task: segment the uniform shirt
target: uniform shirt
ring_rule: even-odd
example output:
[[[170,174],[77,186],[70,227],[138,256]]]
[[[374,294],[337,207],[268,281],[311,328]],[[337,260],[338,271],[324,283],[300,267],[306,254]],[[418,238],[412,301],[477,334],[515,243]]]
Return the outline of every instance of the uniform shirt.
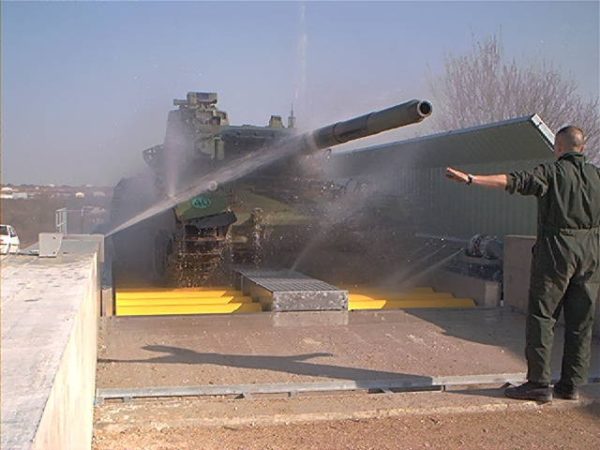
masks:
[[[600,169],[591,164],[587,163],[582,153],[571,152],[562,155],[559,159],[551,163],[544,163],[528,171],[517,171],[509,174],[506,190],[512,194],[516,192],[523,195],[533,195],[537,197],[538,209],[538,236],[556,234],[562,231],[588,229],[600,227]]]

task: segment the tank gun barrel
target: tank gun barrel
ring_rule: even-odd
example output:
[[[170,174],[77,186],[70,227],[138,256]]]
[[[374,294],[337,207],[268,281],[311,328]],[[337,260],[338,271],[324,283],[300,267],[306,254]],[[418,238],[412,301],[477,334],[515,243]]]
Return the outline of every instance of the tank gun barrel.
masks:
[[[331,125],[323,127],[311,133],[312,140],[317,149],[322,149],[338,145],[347,142],[377,134],[384,131],[420,122],[430,115],[432,111],[432,105],[428,101],[420,100],[412,100],[383,110],[377,111]]]

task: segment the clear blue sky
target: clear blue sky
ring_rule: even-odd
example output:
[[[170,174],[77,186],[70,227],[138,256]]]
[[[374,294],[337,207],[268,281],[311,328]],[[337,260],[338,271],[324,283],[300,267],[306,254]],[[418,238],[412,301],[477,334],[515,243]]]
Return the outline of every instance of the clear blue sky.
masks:
[[[272,113],[287,116],[292,101],[296,106],[301,126],[310,127],[408,99],[429,96],[426,79],[428,73],[439,74],[446,53],[462,54],[471,48],[473,39],[500,32],[508,56],[524,62],[550,60],[579,83],[581,95],[597,97],[599,80],[599,2],[481,2],[477,2],[315,3],[185,3],[163,2],[119,3],[2,3],[2,182],[7,183],[114,184],[118,179],[144,167],[140,151],[163,141],[166,116],[173,98],[182,98],[191,90],[219,92],[220,107],[229,112],[232,123],[265,124]]]

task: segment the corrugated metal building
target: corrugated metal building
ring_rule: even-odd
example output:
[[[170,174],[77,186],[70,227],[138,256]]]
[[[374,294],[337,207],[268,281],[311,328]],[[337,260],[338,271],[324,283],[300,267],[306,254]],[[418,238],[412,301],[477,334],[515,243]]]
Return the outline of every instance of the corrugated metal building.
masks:
[[[554,135],[537,115],[525,117],[383,145],[339,153],[333,152],[330,159],[333,176],[338,178],[361,179],[368,183],[381,185],[386,193],[402,198],[407,211],[398,211],[399,216],[407,213],[412,216],[419,229],[426,233],[467,238],[478,233],[502,236],[509,234],[535,234],[536,216],[535,199],[484,188],[461,185],[446,179],[444,175],[446,166],[452,166],[468,172],[481,174],[502,173],[533,167],[542,162],[551,161],[554,157],[552,151]]]

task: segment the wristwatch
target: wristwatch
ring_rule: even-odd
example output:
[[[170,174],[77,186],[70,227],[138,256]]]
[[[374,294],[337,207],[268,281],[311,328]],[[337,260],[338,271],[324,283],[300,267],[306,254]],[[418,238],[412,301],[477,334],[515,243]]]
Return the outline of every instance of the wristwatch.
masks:
[[[468,179],[467,179],[466,183],[467,185],[471,185],[474,179],[474,176],[470,174],[467,174]]]

